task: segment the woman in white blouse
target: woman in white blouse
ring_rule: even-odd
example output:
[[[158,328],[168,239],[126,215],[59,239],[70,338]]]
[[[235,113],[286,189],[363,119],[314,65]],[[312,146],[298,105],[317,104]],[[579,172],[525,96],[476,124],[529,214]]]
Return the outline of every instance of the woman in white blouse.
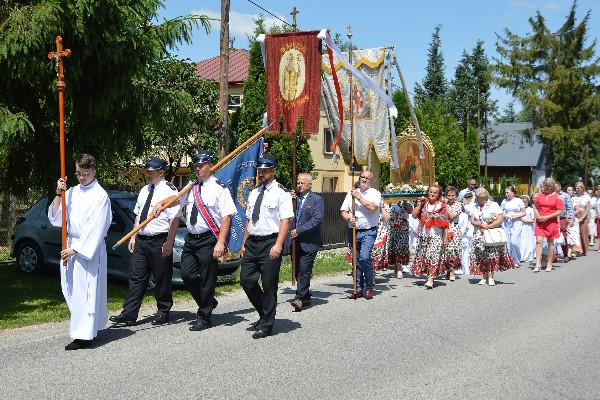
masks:
[[[497,203],[489,199],[489,194],[487,190],[483,188],[478,188],[475,193],[476,201],[472,209],[470,219],[474,227],[474,232],[472,248],[470,259],[470,269],[472,275],[483,275],[483,279],[478,283],[481,285],[495,286],[494,272],[516,267],[508,252],[506,245],[498,246],[485,246],[482,231],[488,229],[501,227],[504,218],[502,210]]]
[[[525,216],[525,206],[522,200],[516,196],[516,191],[513,185],[507,187],[505,191],[506,197],[501,204],[504,216],[503,227],[506,233],[507,239],[507,245],[509,253],[513,261],[517,265],[519,265],[521,257],[520,253],[521,237],[522,223],[521,218]]]

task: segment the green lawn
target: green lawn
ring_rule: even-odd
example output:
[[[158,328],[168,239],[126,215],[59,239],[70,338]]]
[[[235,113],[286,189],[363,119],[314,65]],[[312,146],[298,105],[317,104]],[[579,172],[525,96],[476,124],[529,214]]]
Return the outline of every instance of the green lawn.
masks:
[[[37,276],[24,276],[18,270],[13,261],[9,263],[0,263],[0,281],[2,285],[0,300],[0,330],[48,322],[64,320],[69,318],[69,312],[61,292],[59,272],[51,271]],[[344,255],[325,252],[320,252],[316,258],[313,274],[315,276],[322,276],[335,274],[348,270],[349,264],[344,261]],[[123,300],[127,292],[127,281],[109,280],[108,289],[108,305],[110,311],[115,312],[121,309]],[[236,280],[229,283],[217,285],[217,293],[221,293],[240,289],[239,282]],[[280,281],[291,281],[291,264],[283,264],[280,273]],[[191,299],[189,292],[183,287],[174,291],[173,297],[175,301],[182,299]],[[143,303],[151,303],[155,302],[151,292],[146,295]]]

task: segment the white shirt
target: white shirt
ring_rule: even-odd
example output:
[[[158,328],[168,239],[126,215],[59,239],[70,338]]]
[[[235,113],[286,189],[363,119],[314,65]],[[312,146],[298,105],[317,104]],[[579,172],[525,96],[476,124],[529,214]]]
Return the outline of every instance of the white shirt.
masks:
[[[248,200],[248,206],[246,210],[246,216],[248,223],[247,229],[250,235],[265,236],[280,232],[279,231],[282,219],[294,218],[294,214],[292,198],[282,185],[273,180],[266,185],[261,185],[257,188],[253,189]],[[254,208],[258,195],[263,189],[265,191],[260,208],[259,219],[255,225],[252,221],[252,216]]]
[[[140,234],[150,236],[168,232],[170,228],[170,221],[183,215],[179,209],[174,207],[166,209],[141,229],[139,231]],[[148,212],[148,216],[150,215],[154,206],[163,200],[171,196],[179,194],[174,185],[167,181],[163,178],[154,185],[154,190],[150,205]],[[134,213],[139,217],[142,212],[150,191],[152,185],[147,185],[140,190],[134,210]],[[139,224],[144,221],[138,221]]]
[[[237,214],[237,209],[234,203],[229,190],[224,183],[220,181],[212,175],[203,181],[200,190],[201,199],[206,209],[213,217],[216,222],[216,225],[220,228],[221,219],[225,216]],[[196,206],[194,200],[194,187],[180,199],[180,205],[186,208],[186,215],[188,233],[197,234],[205,233],[211,229],[198,210],[197,222],[193,225],[191,223],[191,215],[192,211]]]
[[[520,198],[514,197],[511,200],[505,199],[502,201],[501,206],[505,217],[521,214],[521,210],[526,207],[523,202]],[[521,218],[514,220],[519,222]]]
[[[373,188],[369,188],[365,192],[361,192],[362,197],[367,201],[374,203],[378,206],[375,211],[370,211],[357,200],[356,199],[355,206],[356,229],[368,229],[377,227],[379,223],[380,206],[382,198],[380,192]],[[348,192],[340,209],[340,211],[345,211],[352,214],[352,194]],[[348,224],[349,228],[353,225]]]
[[[484,222],[488,225],[492,223],[498,216],[502,214],[502,210],[500,206],[495,202],[491,200],[488,200],[487,204],[482,207],[476,202],[471,210],[471,214],[477,222]],[[474,232],[478,232],[479,228],[478,226],[474,226]]]

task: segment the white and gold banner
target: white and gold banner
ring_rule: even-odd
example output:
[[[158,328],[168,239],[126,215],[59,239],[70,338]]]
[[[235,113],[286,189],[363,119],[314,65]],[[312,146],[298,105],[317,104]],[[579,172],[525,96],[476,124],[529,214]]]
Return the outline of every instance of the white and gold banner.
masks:
[[[369,149],[373,147],[379,160],[385,162],[390,161],[390,135],[389,108],[387,102],[376,91],[385,91],[386,86],[384,70],[384,64],[386,53],[386,48],[375,48],[363,50],[352,50],[352,65],[371,80],[369,87],[356,78],[347,68],[348,52],[333,53],[333,66],[336,70],[340,88],[344,112],[342,136],[339,145],[344,157],[348,159],[349,145],[351,138],[351,124],[353,125],[354,147],[355,160],[361,165],[368,165]],[[329,58],[327,54],[322,56],[322,64],[325,100],[331,115],[334,133],[338,131],[340,122],[337,99]],[[349,105],[352,96],[352,109]],[[378,87],[373,90],[373,84]]]

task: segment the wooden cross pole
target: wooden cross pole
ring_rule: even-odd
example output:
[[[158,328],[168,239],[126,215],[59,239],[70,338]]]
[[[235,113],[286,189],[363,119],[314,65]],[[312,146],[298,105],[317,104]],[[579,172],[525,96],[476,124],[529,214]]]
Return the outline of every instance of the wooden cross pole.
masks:
[[[59,128],[60,136],[59,140],[60,144],[60,173],[62,178],[66,181],[65,152],[64,121],[64,93],[66,86],[64,81],[63,66],[63,57],[69,57],[72,52],[68,49],[63,49],[61,36],[56,36],[56,52],[48,52],[48,58],[54,60],[56,64],[57,80],[56,86],[58,91],[59,119]],[[66,202],[65,191],[61,191],[62,217],[62,249],[65,250],[67,245],[67,225],[66,216],[67,212],[66,207]],[[67,260],[64,260],[63,265],[67,264]]]

